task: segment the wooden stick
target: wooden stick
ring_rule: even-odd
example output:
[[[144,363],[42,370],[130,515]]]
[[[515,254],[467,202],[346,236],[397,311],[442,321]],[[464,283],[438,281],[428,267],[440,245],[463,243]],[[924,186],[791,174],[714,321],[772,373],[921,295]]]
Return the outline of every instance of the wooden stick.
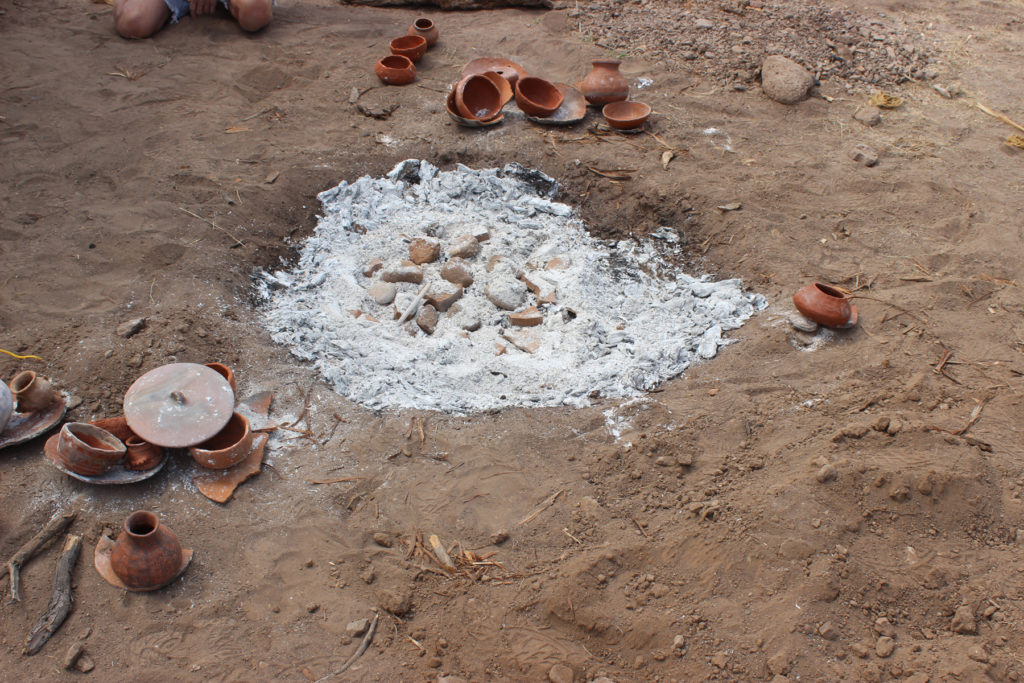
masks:
[[[1015,122],[1008,117],[1000,113],[994,111],[979,102],[980,103],[976,103],[977,108],[989,115],[1023,132],[1024,132],[1024,126]]]
[[[373,619],[365,635],[356,652],[337,670],[317,680],[315,683],[322,683],[345,672],[366,650],[372,641],[378,622],[379,616],[379,612],[374,614]]]
[[[559,490],[547,499],[532,513],[518,522],[517,527],[531,522],[545,510],[552,505],[553,505],[559,496],[566,492],[563,490]]]
[[[11,584],[12,601],[16,602],[21,600],[20,589],[20,570],[31,559],[47,544],[50,539],[64,532],[71,524],[77,516],[77,511],[72,511],[66,514],[56,513],[43,528],[16,552],[7,563],[7,574],[10,578]]]
[[[413,316],[425,297],[429,284],[424,284],[419,291],[416,297],[398,321],[397,325],[402,325]]]
[[[72,575],[80,553],[82,537],[78,535],[67,534],[61,556],[58,560],[54,578],[53,593],[47,609],[30,631],[23,653],[27,655],[35,655],[60,627],[70,612],[72,599],[71,590]]]

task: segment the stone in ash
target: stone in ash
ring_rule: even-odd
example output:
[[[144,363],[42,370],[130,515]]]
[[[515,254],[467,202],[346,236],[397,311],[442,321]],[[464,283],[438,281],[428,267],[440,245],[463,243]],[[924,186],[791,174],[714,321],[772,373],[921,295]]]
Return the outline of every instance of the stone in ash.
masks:
[[[397,292],[397,288],[395,284],[388,282],[377,281],[368,288],[367,293],[377,304],[384,306],[390,304],[394,301]]]
[[[510,275],[503,274],[492,278],[485,288],[485,295],[494,305],[503,310],[514,311],[522,305],[525,299],[525,287]]]
[[[409,248],[410,260],[415,264],[419,265],[436,261],[440,255],[440,244],[438,240],[431,238],[419,237],[410,241]]]
[[[471,235],[462,235],[453,242],[449,249],[449,256],[467,259],[472,258],[480,254],[481,248],[479,241]]]
[[[381,270],[381,280],[390,283],[404,282],[418,284],[422,283],[423,279],[423,271],[419,266],[409,261],[403,261],[400,263],[390,263]]]
[[[442,278],[453,284],[464,287],[468,287],[472,285],[474,280],[471,270],[463,259],[458,257],[450,258],[442,267],[440,273]]]

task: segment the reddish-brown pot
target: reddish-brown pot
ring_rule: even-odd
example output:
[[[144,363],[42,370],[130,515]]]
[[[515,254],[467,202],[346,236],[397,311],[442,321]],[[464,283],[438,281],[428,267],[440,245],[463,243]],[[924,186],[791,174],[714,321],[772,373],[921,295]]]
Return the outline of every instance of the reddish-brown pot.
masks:
[[[99,428],[107,431],[115,437],[123,442],[135,435],[128,426],[125,418],[122,416],[113,418],[104,418],[88,423]]]
[[[418,35],[408,35],[393,39],[390,43],[391,54],[404,56],[414,63],[419,61],[425,53],[428,46],[425,38]]]
[[[49,381],[39,376],[34,371],[22,371],[11,380],[9,387],[17,403],[17,411],[24,413],[36,412],[47,407],[53,402],[55,395]]]
[[[455,88],[455,103],[459,114],[465,118],[477,120],[488,120],[494,118],[500,111],[503,105],[501,93],[497,86],[488,78],[482,75],[473,75],[461,80]]]
[[[637,129],[645,123],[651,112],[651,107],[644,103],[625,101],[617,101],[606,104],[602,109],[603,116],[612,127],[622,130]]]
[[[235,376],[231,368],[224,364],[220,363],[207,363],[206,366],[214,370],[223,376],[228,382],[232,390],[237,392]]]
[[[552,115],[561,105],[564,97],[562,93],[552,82],[536,77],[529,76],[518,79],[516,83],[515,98],[520,109],[530,115],[544,117]]]
[[[799,312],[809,319],[826,326],[833,327],[842,327],[850,323],[854,313],[854,309],[844,294],[835,288],[819,283],[807,284],[793,295],[793,302]]]
[[[437,42],[439,38],[439,31],[433,21],[425,17],[417,18],[408,31],[408,35],[418,35],[423,37],[426,41],[428,48],[434,46]]]
[[[156,590],[166,585],[176,577],[182,568],[182,548],[175,533],[159,522],[157,515],[148,511],[135,511],[125,520],[123,530],[116,540],[110,556],[111,569],[128,588],[138,591]]]
[[[375,72],[379,79],[385,83],[391,85],[404,85],[415,81],[416,71],[414,64],[406,57],[399,55],[391,55],[381,59],[375,66]]]
[[[626,100],[629,94],[629,85],[627,80],[619,71],[620,60],[610,59],[592,60],[593,69],[579,85],[579,88],[589,103],[596,105],[602,105],[612,102]]]
[[[496,72],[485,72],[481,75],[489,79],[498,89],[500,94],[502,107],[514,97],[514,92],[512,87],[508,80]]]
[[[251,449],[253,437],[248,420],[239,413],[235,412],[225,427],[212,438],[198,446],[189,449],[190,454],[200,466],[210,469],[225,469],[236,464],[245,458]]]
[[[148,443],[137,436],[133,435],[125,441],[127,452],[125,464],[125,468],[129,470],[140,471],[151,469],[160,463],[164,455],[161,447]]]
[[[73,422],[63,425],[58,440],[58,455],[67,468],[76,473],[87,476],[96,476],[104,474],[123,460],[126,453],[126,446],[111,433],[88,423]]]

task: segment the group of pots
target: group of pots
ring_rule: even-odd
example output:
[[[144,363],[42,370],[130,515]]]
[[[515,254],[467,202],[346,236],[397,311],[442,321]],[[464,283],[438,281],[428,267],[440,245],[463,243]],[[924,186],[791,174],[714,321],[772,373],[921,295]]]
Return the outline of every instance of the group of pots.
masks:
[[[435,45],[440,34],[433,21],[427,18],[419,18],[409,27],[407,35],[393,39],[390,43],[390,55],[379,60],[375,67],[375,73],[382,82],[391,85],[405,85],[413,82],[416,77],[415,63],[421,59],[429,48]]]

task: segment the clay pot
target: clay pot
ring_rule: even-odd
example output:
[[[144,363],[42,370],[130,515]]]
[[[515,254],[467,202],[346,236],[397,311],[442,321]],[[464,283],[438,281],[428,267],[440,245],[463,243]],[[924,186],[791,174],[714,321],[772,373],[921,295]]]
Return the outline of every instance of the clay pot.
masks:
[[[563,94],[552,82],[536,77],[529,76],[518,79],[516,85],[515,98],[520,109],[529,115],[545,117],[550,116],[560,107],[564,98]]]
[[[856,320],[856,307],[852,306],[844,294],[835,288],[819,283],[807,284],[793,295],[793,303],[802,315],[822,325],[832,327],[842,327],[854,324]]]
[[[44,409],[52,403],[54,398],[54,393],[49,381],[39,376],[34,371],[21,371],[10,381],[10,389],[17,403],[18,412],[27,413],[34,412]]]
[[[125,418],[122,416],[114,418],[105,418],[93,421],[88,424],[92,425],[109,432],[116,438],[124,442],[135,435],[128,426]]]
[[[480,74],[489,79],[498,89],[501,96],[501,105],[503,106],[513,98],[514,92],[512,87],[508,80],[496,72],[491,71]]]
[[[126,446],[111,433],[88,423],[72,422],[64,425],[59,435],[57,448],[59,457],[68,469],[76,473],[87,476],[98,476],[104,474],[123,460],[126,453]]]
[[[4,431],[13,413],[13,408],[14,398],[9,388],[6,384],[0,383],[0,434]]]
[[[456,107],[460,115],[468,119],[487,121],[498,115],[503,105],[501,93],[497,86],[488,78],[482,75],[474,75],[463,79],[455,87],[455,99]]]
[[[578,86],[589,103],[600,106],[613,102],[627,100],[629,93],[629,84],[627,80],[619,71],[620,60],[611,59],[592,60],[593,69]]]
[[[466,78],[470,76],[484,73],[490,71],[497,73],[507,80],[513,88],[520,77],[526,77],[528,74],[522,66],[503,58],[488,57],[474,59],[465,66],[462,72],[462,77]]]
[[[160,463],[164,454],[161,447],[149,443],[134,435],[124,442],[127,450],[125,468],[129,470],[140,471],[151,469]]]
[[[227,425],[216,435],[200,445],[189,449],[190,454],[200,466],[210,469],[226,469],[238,463],[248,455],[252,445],[253,437],[248,420],[242,415],[236,412],[232,416]]]
[[[224,377],[228,382],[233,392],[237,392],[235,376],[231,368],[224,364],[220,363],[207,363],[205,366],[214,370]]]
[[[495,116],[488,120],[471,119],[465,118],[458,112],[455,100],[455,90],[453,86],[446,99],[446,110],[450,117],[457,123],[465,127],[476,128],[486,127],[499,124],[504,119],[504,115],[500,112]]]
[[[427,47],[432,47],[437,43],[439,36],[439,31],[433,21],[428,18],[422,17],[417,19],[408,30],[408,35],[418,35],[423,37],[426,41]]]
[[[416,35],[408,35],[393,39],[390,43],[390,49],[393,54],[407,57],[412,62],[418,62],[423,56],[427,49],[427,42],[424,37]]]
[[[651,107],[644,103],[625,101],[617,101],[604,105],[601,112],[609,125],[616,129],[627,130],[639,128],[646,122],[651,112]]]
[[[110,565],[116,576],[131,590],[140,591],[154,590],[164,586],[176,577],[182,568],[182,549],[176,534],[164,525],[160,524],[155,513],[147,511],[135,511],[125,520],[122,533],[118,536],[110,555]]]
[[[375,67],[375,72],[379,79],[385,83],[391,85],[404,85],[415,81],[416,70],[411,60],[407,57],[399,55],[391,55],[380,60]]]

